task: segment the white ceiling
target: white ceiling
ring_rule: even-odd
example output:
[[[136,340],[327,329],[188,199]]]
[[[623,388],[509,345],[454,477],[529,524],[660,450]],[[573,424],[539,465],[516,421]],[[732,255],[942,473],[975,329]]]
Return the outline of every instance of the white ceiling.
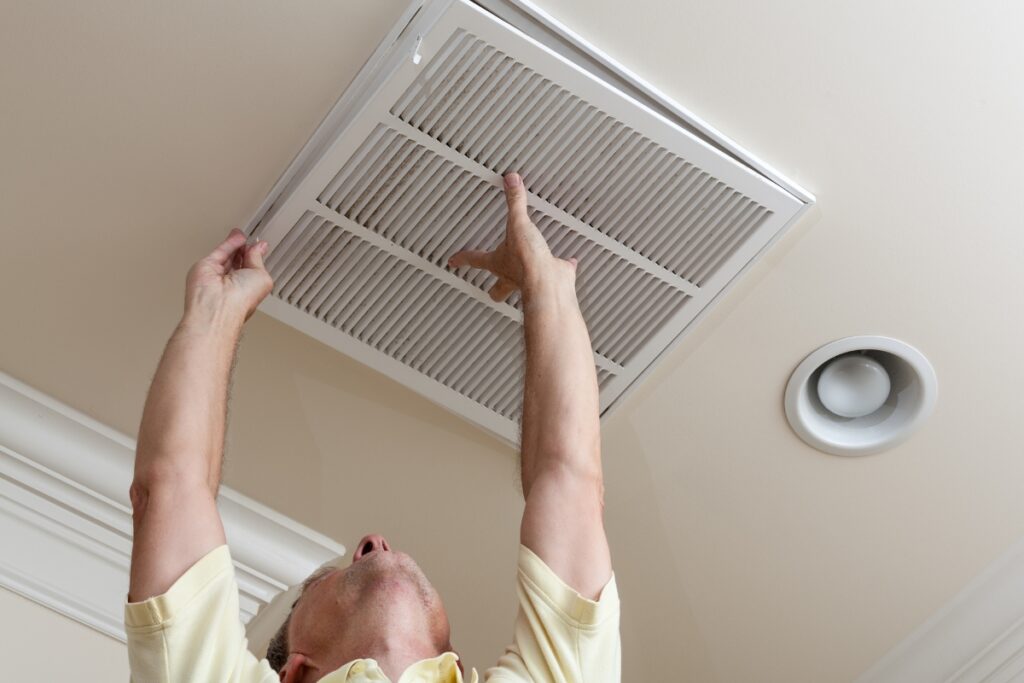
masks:
[[[1024,532],[1023,459],[1019,293],[1024,291],[1021,172],[1024,57],[1018,35],[1024,8],[1012,2],[716,2],[542,0],[543,8],[818,196],[819,206],[771,251],[605,424],[607,522],[623,599],[626,679],[716,681],[843,681],[854,679]],[[335,2],[133,3],[8,3],[0,6],[0,203],[4,208],[0,262],[0,369],[129,434],[135,434],[148,381],[181,308],[185,269],[232,226],[242,225],[405,5],[397,0]],[[376,529],[417,555],[451,606],[456,646],[479,668],[495,659],[511,630],[514,544],[519,511],[514,454],[487,436],[393,383],[261,314],[248,325],[233,389],[226,482],[344,543]],[[937,412],[914,439],[890,452],[859,460],[817,454],[792,435],[783,418],[782,393],[788,374],[805,355],[826,341],[853,334],[883,334],[903,339],[928,354],[939,375]]]

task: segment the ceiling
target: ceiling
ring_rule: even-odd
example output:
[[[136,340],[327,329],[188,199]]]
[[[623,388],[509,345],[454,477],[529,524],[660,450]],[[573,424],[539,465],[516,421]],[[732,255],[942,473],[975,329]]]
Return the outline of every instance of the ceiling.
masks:
[[[752,681],[848,681],[864,671],[1024,533],[1024,425],[1019,387],[1024,371],[1019,293],[1024,291],[1020,122],[1024,117],[1019,35],[1024,7],[1012,2],[714,2],[541,0],[550,14],[818,196],[818,206],[770,251],[604,424],[607,524],[623,601],[624,668],[630,680]],[[0,369],[132,436],[163,344],[180,314],[185,270],[231,228],[245,222],[404,7],[404,0],[134,3],[110,1],[90,3],[6,3],[0,7],[0,203],[4,208],[0,257]],[[512,633],[514,548],[521,509],[512,450],[413,393],[260,313],[247,326],[233,386],[225,483],[345,543],[376,530],[418,558],[449,604],[457,648],[478,668],[489,666]],[[781,397],[789,373],[805,355],[827,341],[853,334],[883,334],[908,341],[930,357],[941,383],[937,411],[914,439],[884,454],[853,460],[823,455],[799,442],[785,423]]]

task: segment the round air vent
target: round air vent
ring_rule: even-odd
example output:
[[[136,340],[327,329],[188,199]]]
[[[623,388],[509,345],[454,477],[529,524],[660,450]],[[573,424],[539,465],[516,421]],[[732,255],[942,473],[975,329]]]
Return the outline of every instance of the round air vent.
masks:
[[[836,341],[819,348],[802,361],[790,378],[785,395],[785,408],[788,420],[798,436],[814,448],[836,455],[866,455],[884,450],[907,438],[931,412],[937,398],[937,379],[931,364],[918,350],[898,340],[876,336],[855,336]]]

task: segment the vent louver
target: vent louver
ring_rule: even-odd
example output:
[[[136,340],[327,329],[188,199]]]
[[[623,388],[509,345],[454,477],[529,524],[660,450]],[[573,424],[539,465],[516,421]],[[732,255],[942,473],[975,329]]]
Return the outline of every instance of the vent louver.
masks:
[[[579,259],[577,291],[594,347],[602,410],[607,409],[807,204],[755,169],[712,146],[680,125],[672,123],[466,0],[426,2],[408,25],[397,26],[265,202],[255,232],[272,243],[268,266],[276,283],[262,309],[372,366],[508,440],[516,439],[522,388],[522,311],[518,294],[499,304],[486,295],[494,277],[483,271],[447,268],[447,257],[462,247],[492,249],[503,237],[505,210],[500,173],[519,170],[529,191],[530,213],[556,255]]]
[[[496,173],[515,168],[526,178],[530,191],[694,284],[700,285],[771,212],[725,183],[699,169],[470,34],[458,30],[391,111],[396,117]]]

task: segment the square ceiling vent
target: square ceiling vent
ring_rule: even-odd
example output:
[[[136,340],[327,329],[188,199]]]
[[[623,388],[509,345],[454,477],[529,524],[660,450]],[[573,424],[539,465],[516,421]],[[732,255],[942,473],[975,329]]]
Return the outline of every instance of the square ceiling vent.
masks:
[[[520,0],[428,0],[413,5],[380,46],[260,207],[248,230],[271,244],[268,266],[276,285],[260,309],[387,375],[510,442],[518,438],[523,373],[522,314],[518,296],[499,304],[487,296],[494,277],[480,270],[447,268],[447,257],[461,248],[493,249],[503,237],[505,214],[501,173],[518,170],[528,189],[531,215],[557,256],[578,258],[578,297],[593,343],[602,414],[606,413],[717,297],[814,199],[531,5]]]

